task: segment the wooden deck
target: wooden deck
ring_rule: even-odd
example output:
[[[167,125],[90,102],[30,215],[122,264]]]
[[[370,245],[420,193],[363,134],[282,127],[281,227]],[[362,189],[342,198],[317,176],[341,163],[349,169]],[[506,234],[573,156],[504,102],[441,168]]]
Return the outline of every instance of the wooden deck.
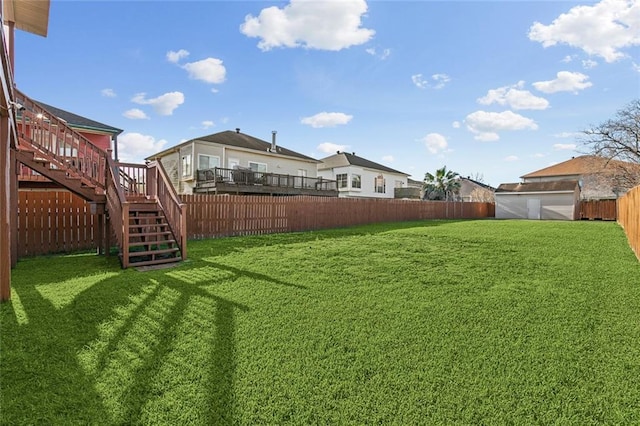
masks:
[[[236,169],[214,168],[215,169],[197,170],[196,193],[232,194],[255,195],[302,195],[334,197],[338,197],[337,181],[320,178],[286,175],[281,174],[257,172],[243,169]]]

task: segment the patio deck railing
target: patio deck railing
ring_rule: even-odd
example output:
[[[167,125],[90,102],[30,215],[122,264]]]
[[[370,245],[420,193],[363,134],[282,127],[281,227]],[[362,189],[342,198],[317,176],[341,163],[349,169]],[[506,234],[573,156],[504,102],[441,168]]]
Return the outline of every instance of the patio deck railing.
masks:
[[[337,182],[334,180],[325,179],[321,177],[313,177],[299,176],[262,172],[239,168],[234,169],[220,168],[215,168],[211,169],[197,170],[197,183],[196,188],[206,190],[210,189],[217,190],[228,190],[232,191],[236,188],[242,186],[244,191],[260,193],[269,192],[276,192],[280,189],[288,193],[295,193],[297,189],[302,193],[306,191],[325,192],[337,196]],[[250,191],[252,186],[255,191]]]

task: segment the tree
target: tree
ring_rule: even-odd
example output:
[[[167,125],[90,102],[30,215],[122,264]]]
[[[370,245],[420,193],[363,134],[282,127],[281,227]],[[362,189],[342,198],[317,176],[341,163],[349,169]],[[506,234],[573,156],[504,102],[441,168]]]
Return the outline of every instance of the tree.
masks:
[[[617,112],[615,118],[607,120],[599,125],[593,126],[583,131],[582,143],[593,154],[607,159],[614,165],[616,178],[622,186],[627,187],[640,184],[640,99],[635,99]],[[621,160],[624,164],[614,160]]]
[[[454,196],[458,194],[461,185],[458,173],[446,169],[446,165],[441,168],[436,170],[435,175],[428,172],[425,175],[423,183],[424,196],[422,197],[426,200],[454,200]]]

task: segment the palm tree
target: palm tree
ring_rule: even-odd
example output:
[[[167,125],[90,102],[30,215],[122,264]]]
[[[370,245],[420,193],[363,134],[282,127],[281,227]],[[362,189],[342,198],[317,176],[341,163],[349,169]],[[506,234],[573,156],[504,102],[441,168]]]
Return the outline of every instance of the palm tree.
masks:
[[[436,171],[435,175],[427,172],[423,181],[424,199],[429,200],[443,200],[445,201],[454,200],[454,196],[459,192],[461,184],[460,185],[459,173],[446,169],[446,165]]]

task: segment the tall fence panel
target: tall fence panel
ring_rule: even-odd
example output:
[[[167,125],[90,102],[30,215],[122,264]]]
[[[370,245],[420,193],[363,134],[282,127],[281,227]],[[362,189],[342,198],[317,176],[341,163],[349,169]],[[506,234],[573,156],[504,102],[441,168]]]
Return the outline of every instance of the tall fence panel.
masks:
[[[637,186],[628,192],[622,197],[618,199],[618,222],[624,230],[631,246],[637,257],[640,261],[640,186]]]
[[[614,198],[609,200],[584,200],[580,202],[580,219],[599,220],[616,220],[617,216],[616,201]]]
[[[237,235],[248,235],[336,228],[373,223],[428,219],[465,219],[495,217],[494,204],[488,203],[432,202],[385,199],[373,199],[339,198],[304,196],[282,197],[195,194],[182,196],[182,201],[187,204],[188,234],[190,239],[210,238]]]
[[[18,257],[61,252],[66,252],[97,248],[97,216],[91,212],[89,203],[67,191],[18,191]]]
[[[493,203],[430,202],[387,199],[352,199],[306,196],[278,197],[260,196],[194,194],[180,196],[186,205],[188,239],[197,239],[244,235],[252,235],[326,229],[373,223],[428,219],[465,219],[494,217],[495,212]],[[90,204],[68,191],[19,191],[18,230],[18,257],[52,253],[96,249],[98,244],[98,216],[91,213]]]

